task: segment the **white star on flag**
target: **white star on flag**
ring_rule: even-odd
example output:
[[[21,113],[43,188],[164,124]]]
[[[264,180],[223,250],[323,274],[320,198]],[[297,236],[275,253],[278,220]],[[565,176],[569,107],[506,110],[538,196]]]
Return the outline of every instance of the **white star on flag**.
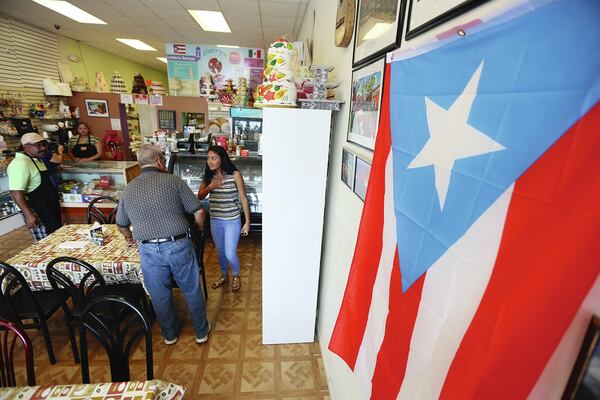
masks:
[[[448,110],[444,109],[429,98],[425,97],[425,103],[430,136],[428,141],[406,168],[411,169],[434,165],[435,183],[441,210],[443,210],[450,182],[453,167],[456,160],[477,156],[506,149],[498,143],[482,132],[467,123],[477,90],[484,62],[482,61],[462,92]]]

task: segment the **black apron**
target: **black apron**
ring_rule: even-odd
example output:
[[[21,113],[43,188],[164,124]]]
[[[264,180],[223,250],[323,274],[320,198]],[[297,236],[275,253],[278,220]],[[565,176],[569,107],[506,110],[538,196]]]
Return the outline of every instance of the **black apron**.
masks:
[[[80,144],[79,141],[80,137],[78,136],[77,144],[73,147],[72,152],[75,157],[80,158],[89,158],[95,156],[97,152],[96,146],[91,143],[91,138],[88,134],[88,144]]]
[[[30,206],[38,216],[46,228],[47,233],[50,234],[62,226],[61,213],[59,195],[51,180],[49,171],[41,171],[32,157],[24,153],[29,157],[36,168],[39,172],[41,177],[41,183],[36,189],[26,195]]]

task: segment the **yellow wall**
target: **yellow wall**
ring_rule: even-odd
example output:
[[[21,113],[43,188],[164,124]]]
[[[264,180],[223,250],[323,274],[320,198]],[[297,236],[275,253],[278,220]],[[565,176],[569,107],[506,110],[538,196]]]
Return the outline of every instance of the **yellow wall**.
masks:
[[[110,90],[110,82],[114,71],[118,71],[123,79],[125,83],[127,90],[130,91],[132,86],[133,76],[141,72],[145,80],[161,81],[167,89],[167,75],[166,73],[119,56],[90,46],[86,44],[64,36],[59,35],[58,38],[60,61],[68,64],[74,77],[84,77],[90,86],[89,89],[93,91],[97,72],[102,71]],[[79,58],[80,62],[74,62],[67,59],[70,54]]]

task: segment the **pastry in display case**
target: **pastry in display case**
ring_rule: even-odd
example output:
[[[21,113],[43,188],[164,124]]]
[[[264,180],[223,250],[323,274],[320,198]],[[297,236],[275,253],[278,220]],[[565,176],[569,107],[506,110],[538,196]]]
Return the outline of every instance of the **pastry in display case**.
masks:
[[[140,173],[140,168],[136,161],[99,161],[80,164],[67,163],[63,164],[59,188],[63,213],[64,222],[79,222],[90,202],[101,196],[109,196],[119,200],[126,185]],[[97,207],[115,208],[114,203],[97,203]]]
[[[238,169],[243,177],[250,210],[251,231],[262,231],[262,157],[255,155],[251,155],[246,157],[234,156],[230,155],[231,160]],[[205,169],[207,157],[207,153],[198,153],[194,154],[184,153],[177,153],[172,155],[172,161],[169,166],[169,171],[184,180],[193,192],[197,194],[201,185]]]
[[[0,168],[0,235],[6,234],[12,230],[24,225],[23,218],[19,215],[20,211],[18,207],[11,197],[8,187],[8,176],[6,170],[6,166],[2,165]]]

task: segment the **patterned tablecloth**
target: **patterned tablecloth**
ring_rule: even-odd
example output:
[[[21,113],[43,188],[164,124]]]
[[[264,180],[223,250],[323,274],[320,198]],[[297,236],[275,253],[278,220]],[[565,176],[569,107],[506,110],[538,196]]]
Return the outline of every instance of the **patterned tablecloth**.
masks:
[[[0,388],[0,398],[7,400],[56,400],[60,399],[67,400],[98,400],[102,399],[119,400],[144,400],[148,399],[169,400],[182,399],[184,395],[185,391],[184,387],[159,380],[153,380],[149,381],[138,381],[115,383],[81,384],[65,385],[47,385],[28,387]]]
[[[32,245],[5,262],[17,268],[23,275],[29,284],[32,290],[41,290],[52,289],[46,275],[46,266],[53,259],[60,256],[69,256],[83,260],[91,264],[101,273],[108,284],[120,282],[141,283],[142,279],[140,260],[136,244],[129,244],[120,233],[116,225],[104,225],[105,246],[97,246],[90,241],[88,236],[82,234],[83,231],[89,231],[90,225],[73,224],[64,226],[44,239]],[[59,270],[69,276],[77,284],[85,274],[77,265],[63,263],[57,266]],[[88,241],[87,246],[82,249],[67,249],[59,248],[60,244],[69,241]]]

